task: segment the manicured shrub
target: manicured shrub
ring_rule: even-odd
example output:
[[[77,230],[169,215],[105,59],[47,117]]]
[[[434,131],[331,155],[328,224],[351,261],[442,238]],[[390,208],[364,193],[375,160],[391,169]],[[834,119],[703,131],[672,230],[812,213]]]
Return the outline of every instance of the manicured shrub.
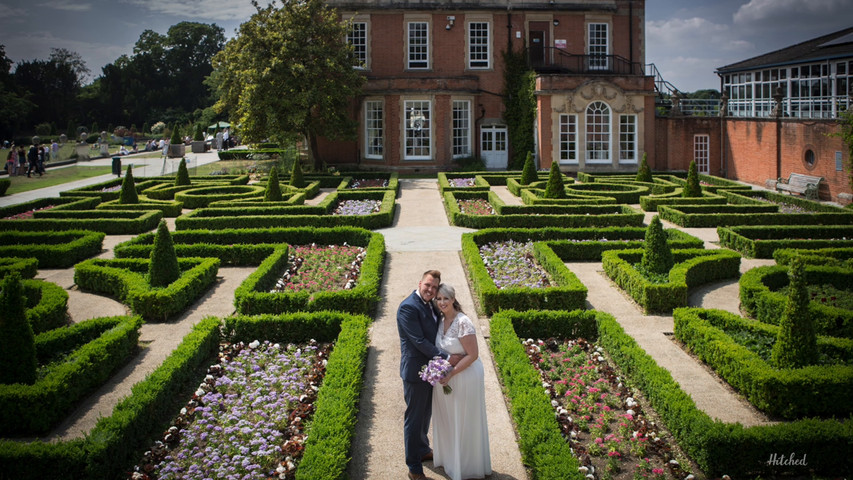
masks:
[[[177,186],[191,185],[191,183],[186,165],[186,161],[185,158],[181,158],[179,165],[177,174],[174,185]]]
[[[280,186],[277,166],[273,166],[270,173],[264,195],[264,202],[281,201],[282,199],[282,195]]]
[[[149,282],[152,287],[164,287],[175,281],[180,275],[180,271],[172,239],[164,220],[160,221],[154,241],[154,247],[151,253],[149,269]]]
[[[200,124],[196,124],[196,127],[193,139],[195,141],[204,141],[204,137],[202,129],[202,125],[199,123]]]
[[[11,184],[11,180],[5,178],[4,179],[0,179],[0,196],[6,195],[5,194]]]
[[[701,187],[699,182],[698,169],[695,161],[691,161],[688,172],[687,181],[682,193],[683,197],[702,197],[702,192]]]
[[[19,273],[13,272],[5,277],[1,284],[2,288],[0,295],[0,341],[3,345],[0,349],[0,384],[9,384],[20,383],[30,385],[35,383],[37,367],[35,343],[32,328],[25,315],[25,298]]]
[[[170,144],[173,145],[177,145],[182,143],[182,140],[179,127],[177,123],[176,122],[171,133]]]
[[[653,182],[652,174],[647,162],[647,153],[644,153],[636,176],[636,181],[645,182]]]
[[[805,279],[805,267],[801,259],[795,258],[791,263],[789,271],[789,295],[786,307],[780,322],[780,330],[772,350],[772,360],[777,368],[798,368],[815,364],[818,358],[817,343],[814,322],[809,312],[809,296]]]
[[[528,152],[525,161],[522,172],[519,184],[524,185],[528,185],[534,182],[538,181],[538,177],[536,168],[534,164],[532,152]]]
[[[567,196],[563,182],[561,173],[557,162],[552,162],[545,192],[543,196],[549,199],[562,199],[567,198]]]
[[[292,187],[299,188],[303,188],[306,186],[306,182],[304,178],[300,163],[297,158],[293,164],[293,168],[291,173],[290,184]]]
[[[665,274],[669,272],[674,263],[671,250],[667,240],[667,236],[664,232],[662,222],[656,214],[652,219],[646,231],[645,238],[644,249],[641,264],[647,271],[660,274]]]
[[[124,179],[122,183],[119,199],[119,204],[135,204],[139,203],[139,200],[132,172],[132,166],[129,165]]]

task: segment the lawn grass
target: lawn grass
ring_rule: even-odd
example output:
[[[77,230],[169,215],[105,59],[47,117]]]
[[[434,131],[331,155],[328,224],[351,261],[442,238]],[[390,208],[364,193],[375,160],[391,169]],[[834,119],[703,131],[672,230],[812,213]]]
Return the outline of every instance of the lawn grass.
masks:
[[[49,169],[45,175],[40,177],[34,174],[29,179],[25,176],[21,176],[7,177],[11,180],[11,184],[5,195],[10,195],[14,194],[71,182],[83,179],[111,173],[111,166],[86,166],[74,165],[68,167]]]

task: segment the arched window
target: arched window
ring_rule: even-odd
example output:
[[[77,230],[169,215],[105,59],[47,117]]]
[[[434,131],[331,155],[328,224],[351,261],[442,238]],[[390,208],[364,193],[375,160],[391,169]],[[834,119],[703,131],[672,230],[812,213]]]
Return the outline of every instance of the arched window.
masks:
[[[611,159],[611,117],[609,105],[599,101],[590,103],[586,111],[586,153],[585,158],[587,163],[610,163]]]

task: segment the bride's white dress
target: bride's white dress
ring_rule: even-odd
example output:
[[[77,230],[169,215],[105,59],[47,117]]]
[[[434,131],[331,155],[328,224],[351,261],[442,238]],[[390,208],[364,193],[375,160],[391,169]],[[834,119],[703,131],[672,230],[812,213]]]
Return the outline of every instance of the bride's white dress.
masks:
[[[488,430],[486,413],[483,364],[479,358],[468,367],[450,379],[449,384],[452,388],[452,393],[446,395],[440,385],[433,388],[433,413],[432,417],[434,466],[443,466],[448,476],[455,480],[482,478],[492,473],[490,458]],[[459,313],[446,332],[442,332],[444,325],[440,325],[436,340],[436,346],[443,350],[452,354],[461,354],[466,352],[458,338],[477,333],[473,323],[466,315]]]

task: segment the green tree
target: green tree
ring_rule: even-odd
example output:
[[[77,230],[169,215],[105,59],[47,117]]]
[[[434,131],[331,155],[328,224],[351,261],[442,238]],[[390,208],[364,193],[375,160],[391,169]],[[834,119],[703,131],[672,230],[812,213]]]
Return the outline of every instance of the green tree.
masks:
[[[562,176],[557,162],[552,162],[550,169],[549,176],[544,195],[544,198],[555,199],[560,199],[567,198]]]
[[[653,178],[649,167],[647,161],[647,153],[644,152],[642,158],[636,177],[636,181],[653,183]]]
[[[289,184],[293,187],[298,188],[304,188],[306,185],[301,167],[300,162],[297,157],[294,161]]]
[[[129,165],[122,183],[119,199],[119,204],[136,204],[140,202],[136,191],[134,178],[132,172],[132,166]]]
[[[217,109],[228,112],[233,123],[240,123],[245,141],[259,141],[268,137],[282,144],[288,144],[301,136],[307,140],[315,169],[320,171],[322,163],[318,150],[317,137],[355,139],[357,123],[349,114],[352,99],[358,97],[365,79],[353,66],[352,46],[343,41],[349,31],[349,22],[341,22],[336,11],[326,6],[323,0],[305,0],[297,2],[286,2],[279,8],[272,4],[263,9],[253,0],[257,12],[246,22],[241,25],[238,33],[213,60],[214,72],[209,80],[218,94]]]
[[[37,363],[33,332],[25,312],[26,307],[24,294],[19,273],[15,272],[7,275],[0,284],[0,326],[0,374],[0,384],[34,384],[37,377]]]
[[[22,116],[26,118],[34,107],[33,103],[26,99],[26,89],[20,87],[16,82],[14,76],[10,72],[13,61],[7,57],[5,51],[5,46],[0,43],[0,137],[7,138],[14,136],[22,121]]]
[[[520,185],[529,185],[534,182],[538,181],[537,170],[533,160],[533,156],[532,152],[527,152],[526,159],[525,159],[520,180]]]
[[[663,228],[662,222],[656,214],[652,219],[645,233],[644,249],[641,264],[647,271],[659,274],[667,274],[673,266],[674,262],[669,244],[667,242],[667,236]]]
[[[181,158],[178,169],[174,185],[177,186],[187,185],[191,185],[191,182],[187,168],[185,158]]]
[[[789,267],[789,283],[787,304],[779,323],[780,327],[776,342],[772,349],[772,361],[777,368],[798,368],[817,363],[818,355],[815,326],[808,307],[810,300],[805,278],[805,266],[801,259],[795,257]]]
[[[264,201],[267,202],[282,201],[282,194],[279,179],[277,166],[273,166],[270,172],[264,196]]]
[[[701,186],[699,182],[698,171],[695,160],[690,162],[686,184],[683,190],[682,196],[686,198],[701,197],[702,193]]]
[[[149,282],[152,287],[165,287],[180,277],[180,271],[174,246],[171,236],[166,224],[165,220],[161,220],[154,238],[154,246],[150,255],[149,274]]]

